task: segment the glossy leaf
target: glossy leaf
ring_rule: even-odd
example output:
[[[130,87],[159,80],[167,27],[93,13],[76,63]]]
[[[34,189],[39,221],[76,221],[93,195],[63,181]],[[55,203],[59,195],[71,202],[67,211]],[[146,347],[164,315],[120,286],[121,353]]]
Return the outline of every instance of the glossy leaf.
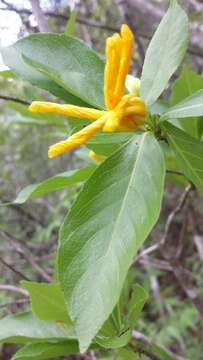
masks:
[[[85,351],[105,321],[111,313],[119,298],[126,275],[134,256],[151,230],[159,215],[162,197],[164,177],[164,160],[162,152],[157,141],[149,131],[136,136],[105,161],[99,167],[86,183],[64,223],[60,232],[60,241],[58,259],[59,277],[68,307],[70,316],[75,323],[75,328],[80,344],[81,351]]]
[[[194,93],[203,88],[203,76],[197,73],[192,70],[186,65],[184,65],[181,73],[178,79],[174,83],[172,90],[171,100],[170,101],[172,107]],[[191,135],[198,138],[200,135],[201,122],[203,124],[202,118],[197,117],[191,118],[183,118],[176,120],[179,126]],[[172,123],[174,120],[172,118]]]
[[[167,12],[163,18],[154,35],[148,48],[145,59],[141,79],[141,95],[145,100],[147,102],[148,106],[153,104],[165,89],[170,78],[180,64],[186,51],[188,41],[189,23],[187,16],[176,0],[171,0],[169,8]]]
[[[167,111],[169,107],[169,106],[168,102],[161,100],[157,100],[153,105],[149,107],[149,113],[153,115],[161,115]]]
[[[185,175],[197,188],[203,194],[203,143],[200,141],[192,137],[188,134],[178,128],[167,122],[162,123],[162,127],[166,134],[168,140],[171,146],[174,150],[176,155],[178,164],[179,164],[180,168]]]
[[[173,182],[178,186],[182,186],[186,187],[188,185],[188,181],[182,172],[177,162],[176,155],[174,151],[170,145],[163,141],[161,144],[165,157],[165,161],[167,170],[167,179]]]
[[[132,137],[137,135],[137,132],[136,134],[132,132],[126,132],[110,133],[100,132],[87,142],[86,146],[90,149],[96,152],[96,153],[108,156],[112,154],[114,151],[118,150],[121,146],[132,138]]]
[[[11,203],[15,204],[22,204],[28,200],[34,197],[42,196],[50,192],[65,188],[66,186],[85,181],[93,172],[95,170],[95,166],[90,166],[83,168],[70,171],[69,171],[56,175],[45,180],[40,183],[29,185],[22,190],[21,191],[18,195],[16,199]]]
[[[97,107],[104,107],[103,94],[103,76],[104,64],[100,57],[92,50],[85,45],[82,41],[63,34],[47,34],[33,34],[25,38],[20,40],[13,45],[2,49],[3,59],[7,66],[21,77],[29,81],[33,84],[43,88],[62,98],[71,103],[75,102],[74,97],[79,98],[85,102]]]
[[[75,338],[72,327],[70,329],[67,327],[63,330],[53,321],[43,321],[38,319],[30,313],[26,312],[15,315],[6,316],[6,317],[0,320],[0,342],[7,343],[18,343],[37,342],[45,342],[55,340],[62,340],[68,338]]]
[[[128,305],[128,309],[127,324],[133,329],[135,325],[135,324],[139,317],[145,304],[148,299],[148,295],[146,291],[140,285],[136,284],[137,285],[134,285],[132,289],[132,293],[130,301]]]
[[[162,115],[162,120],[165,119],[172,119],[197,116],[203,116],[203,90],[199,90],[191,96],[185,99],[184,100],[168,110],[165,114]]]
[[[40,283],[22,280],[21,283],[24,288],[28,290],[30,297],[32,309],[33,313],[41,320],[52,320],[63,321],[67,322],[71,325],[71,321],[68,315],[64,299],[63,294],[59,286],[59,284],[55,283],[50,284],[46,283]]]
[[[72,340],[68,340],[70,341],[64,341],[56,343],[43,343],[29,344],[17,351],[17,352],[12,358],[12,360],[38,360],[51,359],[60,356],[66,356],[77,353],[79,351],[78,348],[77,342]]]
[[[132,336],[132,332],[129,328],[125,330],[120,334],[115,334],[111,336],[105,336],[105,334],[104,332],[100,334],[95,338],[95,342],[101,346],[107,349],[114,349],[121,348],[127,345],[129,342]]]
[[[6,48],[1,48],[1,53],[4,59],[4,61],[12,71],[18,77],[31,83],[31,84],[43,89],[47,90],[54,95],[64,100],[69,103],[74,104],[80,104],[80,100],[67,91],[62,87],[56,84],[49,76],[44,74],[38,70],[27,64],[23,58],[23,53],[27,54],[27,52],[22,45],[21,50],[21,42],[25,39],[20,39],[17,43],[10,46]]]

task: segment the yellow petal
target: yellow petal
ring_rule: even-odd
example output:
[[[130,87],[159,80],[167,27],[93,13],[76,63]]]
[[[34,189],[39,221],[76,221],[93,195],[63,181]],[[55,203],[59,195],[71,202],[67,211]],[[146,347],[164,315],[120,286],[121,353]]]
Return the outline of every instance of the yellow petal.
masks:
[[[116,105],[114,99],[114,92],[116,84],[116,80],[119,69],[120,64],[121,52],[121,38],[119,34],[115,34],[111,37],[107,38],[106,45],[106,62],[104,74],[104,92],[106,108],[109,110],[113,109]]]
[[[118,130],[120,123],[122,114],[119,113],[119,111],[111,111],[113,112],[109,112],[109,114],[108,119],[107,119],[103,128],[103,131],[106,132],[113,132]]]
[[[130,64],[133,45],[134,41],[134,37],[133,34],[130,29],[126,24],[123,24],[121,28],[122,49],[119,70],[117,77],[116,87],[115,88],[114,95],[117,102],[118,103],[121,99],[124,93],[125,85],[125,80],[128,73]]]
[[[142,116],[140,117],[145,117],[146,113],[146,109],[145,104],[144,102],[139,102],[133,105],[128,107],[125,111],[125,116],[131,115]]]
[[[83,107],[76,106],[72,105],[60,104],[48,102],[34,101],[29,107],[29,111],[34,112],[35,112],[56,113],[62,115],[70,116],[74,117],[83,118],[91,120],[95,120],[99,118],[103,115],[105,114],[105,112],[100,110]]]
[[[70,150],[83,144],[87,141],[97,132],[101,129],[102,129],[108,116],[109,115],[105,114],[99,119],[95,121],[81,130],[79,132],[75,133],[67,139],[63,141],[61,141],[51,146],[50,147],[48,153],[48,157],[51,158]]]
[[[89,152],[89,156],[90,158],[98,163],[100,163],[104,161],[107,157],[103,155],[98,154],[92,150]]]
[[[132,41],[134,40],[134,36],[131,30],[127,24],[122,24],[121,29],[121,35],[123,39],[127,40]]]

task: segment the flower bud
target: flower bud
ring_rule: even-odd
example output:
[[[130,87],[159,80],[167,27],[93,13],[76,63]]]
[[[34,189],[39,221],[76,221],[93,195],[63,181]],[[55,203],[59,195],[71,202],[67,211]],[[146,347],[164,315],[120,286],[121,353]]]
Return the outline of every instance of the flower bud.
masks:
[[[126,78],[125,85],[127,89],[130,93],[134,93],[137,96],[139,96],[140,90],[140,79],[131,75],[128,74]]]

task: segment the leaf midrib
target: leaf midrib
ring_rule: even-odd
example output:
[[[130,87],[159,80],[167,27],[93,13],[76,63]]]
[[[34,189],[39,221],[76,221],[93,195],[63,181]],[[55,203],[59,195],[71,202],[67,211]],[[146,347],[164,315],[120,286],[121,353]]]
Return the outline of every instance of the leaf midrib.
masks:
[[[109,245],[107,249],[105,254],[102,257],[103,259],[107,257],[112,245],[113,241],[114,234],[120,219],[122,213],[126,203],[127,197],[128,199],[129,190],[131,187],[131,186],[139,161],[143,149],[145,138],[150,134],[147,132],[143,134],[143,137],[140,142],[139,147],[137,154],[137,155],[134,168],[133,167],[132,173],[130,177],[127,189],[123,199],[122,204],[120,209],[116,220],[113,229],[112,234],[109,241]],[[78,282],[77,284],[73,290],[72,292],[72,296],[74,294],[75,290],[78,286]],[[82,274],[82,276],[79,281],[83,278],[87,271],[86,272]],[[101,266],[105,266],[103,262]],[[72,303],[70,307],[71,309],[72,307]]]
[[[120,219],[122,213],[125,206],[126,201],[128,197],[129,191],[129,190],[131,187],[131,186],[139,161],[143,148],[145,139],[148,134],[147,132],[143,134],[143,138],[141,139],[139,148],[138,150],[136,159],[134,168],[130,177],[127,189],[120,209],[118,215],[116,222],[109,242],[109,246],[108,248],[105,256],[107,256],[110,249],[115,230]]]
[[[197,105],[191,105],[183,107],[177,107],[173,109],[173,110],[169,112],[164,114],[164,117],[167,117],[173,115],[174,111],[176,113],[178,111],[184,111],[189,109],[198,108],[199,108],[199,107],[203,109],[203,104],[199,104]],[[194,117],[195,117],[195,115],[191,115]],[[185,114],[184,117],[186,116]],[[191,117],[190,115],[189,117]]]

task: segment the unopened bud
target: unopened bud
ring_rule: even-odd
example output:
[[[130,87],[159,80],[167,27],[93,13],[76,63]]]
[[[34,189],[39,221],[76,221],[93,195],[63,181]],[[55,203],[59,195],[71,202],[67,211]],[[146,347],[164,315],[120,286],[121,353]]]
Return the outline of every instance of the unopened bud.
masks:
[[[139,96],[140,90],[140,79],[131,75],[127,75],[125,83],[125,85],[127,89],[130,93],[134,93],[137,96]]]

